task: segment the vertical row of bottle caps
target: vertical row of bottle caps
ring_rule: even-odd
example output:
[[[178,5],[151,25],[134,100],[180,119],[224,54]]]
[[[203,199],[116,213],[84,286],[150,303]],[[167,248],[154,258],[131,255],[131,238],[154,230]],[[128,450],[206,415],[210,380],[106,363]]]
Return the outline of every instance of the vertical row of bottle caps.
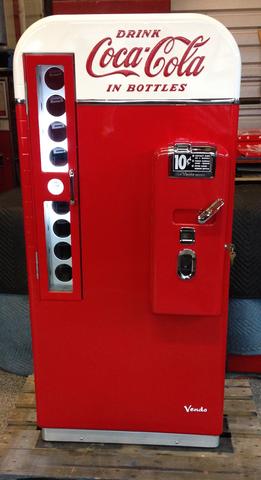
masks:
[[[71,230],[70,207],[69,202],[58,200],[64,189],[63,183],[60,179],[55,178],[55,173],[64,172],[68,172],[68,153],[66,107],[64,81],[64,70],[62,66],[38,66],[38,102],[41,160],[41,168],[43,172],[52,172],[54,177],[49,180],[47,187],[50,193],[58,197],[56,201],[44,201],[44,211],[47,251],[48,265],[49,289],[52,291],[72,291],[72,285]]]

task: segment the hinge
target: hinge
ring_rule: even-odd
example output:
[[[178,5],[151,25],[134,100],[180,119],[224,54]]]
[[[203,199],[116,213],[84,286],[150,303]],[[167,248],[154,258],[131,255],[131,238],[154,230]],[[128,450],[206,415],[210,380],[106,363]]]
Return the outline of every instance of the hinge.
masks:
[[[35,255],[35,268],[36,278],[39,279],[39,264],[38,253],[36,250]]]
[[[225,248],[227,249],[229,253],[231,266],[233,266],[236,255],[235,245],[232,243],[228,243],[230,244],[225,244]]]

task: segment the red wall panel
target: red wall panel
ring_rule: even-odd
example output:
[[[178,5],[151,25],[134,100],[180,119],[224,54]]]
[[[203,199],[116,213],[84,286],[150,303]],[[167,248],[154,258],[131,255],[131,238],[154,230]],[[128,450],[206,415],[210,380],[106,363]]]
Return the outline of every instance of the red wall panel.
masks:
[[[53,0],[52,5],[52,14],[83,14],[90,13],[88,14],[101,13],[145,13],[152,12],[150,13],[170,12],[170,0],[104,0],[77,0],[79,1],[71,0]]]
[[[14,174],[12,160],[12,140],[11,136],[10,131],[0,131],[0,152],[3,156],[3,160],[0,164],[0,192],[8,190],[14,187]]]
[[[229,356],[228,354],[227,370],[230,372],[251,373],[255,373],[260,374],[261,372],[261,355],[236,355],[230,354]]]

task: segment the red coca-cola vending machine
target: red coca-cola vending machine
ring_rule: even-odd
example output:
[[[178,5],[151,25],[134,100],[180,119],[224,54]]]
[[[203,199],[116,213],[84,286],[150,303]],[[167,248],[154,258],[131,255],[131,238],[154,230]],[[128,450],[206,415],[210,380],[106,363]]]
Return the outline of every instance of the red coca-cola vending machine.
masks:
[[[37,405],[37,421],[45,440],[137,443],[188,446],[217,447],[223,424],[223,403],[234,174],[240,78],[240,55],[234,39],[222,24],[207,16],[192,14],[141,14],[137,15],[96,15],[54,16],[38,21],[24,33],[16,48],[14,66],[31,312]]]

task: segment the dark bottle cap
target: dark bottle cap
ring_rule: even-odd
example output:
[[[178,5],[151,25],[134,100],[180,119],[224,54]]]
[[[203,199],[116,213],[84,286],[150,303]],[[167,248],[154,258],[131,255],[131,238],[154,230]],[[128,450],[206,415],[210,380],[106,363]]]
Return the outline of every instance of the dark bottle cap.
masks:
[[[64,166],[68,163],[68,159],[67,152],[66,150],[60,147],[55,147],[50,153],[50,160],[53,165],[59,167]]]
[[[66,264],[60,264],[62,265],[58,265],[55,270],[55,274],[58,280],[62,281],[63,282],[67,282],[71,280],[72,278],[72,267]]]
[[[61,89],[64,85],[64,73],[60,68],[56,67],[50,67],[45,74],[45,82],[48,87],[53,90],[57,90]]]
[[[54,202],[52,202],[52,207],[55,213],[62,215],[68,213],[70,208],[69,203],[70,202],[56,201]]]
[[[48,129],[48,132],[49,136],[53,141],[60,142],[66,139],[66,126],[61,122],[57,121],[52,123],[51,124]]]
[[[53,95],[49,97],[46,103],[46,106],[47,110],[51,115],[56,116],[60,116],[64,114],[65,112],[65,100],[62,96],[58,95]]]
[[[71,256],[71,246],[69,243],[65,242],[60,242],[56,244],[54,248],[54,252],[57,258],[61,259],[62,260],[66,260],[70,258]]]
[[[60,220],[55,221],[53,225],[53,230],[56,236],[63,238],[64,237],[68,237],[70,234],[70,223],[66,220],[62,219],[58,219]]]

